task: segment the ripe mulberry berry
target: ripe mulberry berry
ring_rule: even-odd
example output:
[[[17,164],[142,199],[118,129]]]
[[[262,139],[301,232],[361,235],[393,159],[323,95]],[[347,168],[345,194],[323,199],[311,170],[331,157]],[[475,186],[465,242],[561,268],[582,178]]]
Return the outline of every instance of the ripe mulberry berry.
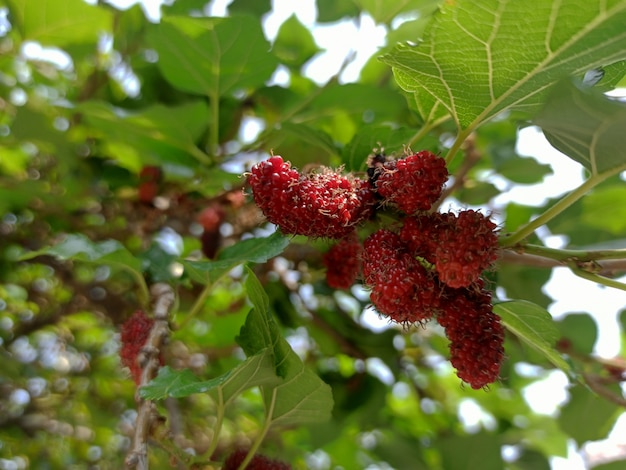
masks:
[[[439,223],[430,228],[434,247],[434,260],[435,268],[441,281],[450,287],[457,288],[469,286],[478,280],[482,272],[493,264],[498,256],[498,238],[496,232],[496,224],[482,214],[473,210],[461,211],[457,216],[448,215],[444,217],[438,217]]]
[[[364,242],[363,263],[363,274],[366,285],[371,287],[371,298],[372,303],[380,313],[399,323],[408,324],[425,322],[433,316],[436,296],[435,282],[430,273],[409,253],[397,234],[385,229],[381,229],[373,234]]]
[[[414,255],[422,257],[434,265],[440,279],[444,284],[454,288],[466,287],[477,281],[481,273],[486,269],[498,258],[498,242],[495,230],[496,226],[489,218],[473,210],[465,210],[456,215],[452,213],[444,213],[424,214],[406,218],[400,231],[400,238],[409,248]]]
[[[269,159],[254,166],[248,179],[256,203],[270,222],[278,225],[285,234],[298,234],[312,237],[343,238],[353,231],[354,227],[369,219],[373,209],[374,197],[367,181],[346,177],[328,169],[308,175],[301,175],[279,156],[274,156]]]
[[[288,464],[277,460],[273,460],[256,453],[246,467],[246,470],[291,470],[291,466]],[[224,463],[222,470],[237,470],[247,455],[248,451],[243,449],[238,449],[229,455]]]
[[[458,377],[475,389],[482,388],[497,380],[504,355],[503,343],[504,339],[504,331],[499,317],[493,313],[491,302],[491,295],[479,287],[467,289],[447,289],[445,298],[437,315],[437,320],[445,330],[446,335],[450,341],[450,359],[452,366],[456,369]]]
[[[362,246],[359,241],[355,232],[353,233],[336,244],[327,252],[323,255],[323,262],[326,268],[326,279],[327,283],[331,288],[340,289],[348,289],[353,285],[360,272]]]
[[[140,384],[142,370],[138,362],[138,356],[145,344],[149,336],[151,330],[154,324],[154,320],[146,316],[142,310],[136,310],[133,314],[122,326],[120,335],[121,343],[120,356],[122,364],[130,369],[131,375],[136,384]]]
[[[398,160],[384,163],[378,176],[375,180],[375,185],[379,195],[395,205],[406,214],[412,214],[420,210],[429,210],[442,194],[443,186],[447,180],[448,174],[444,159],[428,151],[422,151]]]

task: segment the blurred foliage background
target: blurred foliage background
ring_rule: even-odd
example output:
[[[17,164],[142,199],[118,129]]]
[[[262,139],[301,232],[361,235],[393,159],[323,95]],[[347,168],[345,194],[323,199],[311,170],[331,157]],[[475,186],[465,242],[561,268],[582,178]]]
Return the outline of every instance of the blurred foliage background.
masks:
[[[594,454],[586,444],[606,438],[625,408],[623,393],[626,314],[621,311],[613,325],[621,334],[621,356],[609,359],[596,357],[597,324],[587,312],[573,312],[554,323],[546,312],[553,301],[543,290],[555,265],[512,255],[488,275],[500,300],[520,299],[515,315],[538,325],[526,340],[508,333],[502,378],[487,391],[463,387],[447,360],[447,339],[436,326],[404,330],[377,322],[363,287],[334,292],[325,283],[322,255],[330,246],[327,241],[275,236],[245,192],[244,172],[274,151],[299,168],[314,165],[344,166],[347,171],[365,172],[367,157],[376,146],[400,155],[406,145],[447,155],[459,141],[459,156],[449,163],[455,187],[445,204],[455,207],[478,207],[494,213],[504,233],[512,233],[559,202],[549,199],[541,206],[497,202],[499,196],[514,187],[541,183],[553,168],[515,150],[519,129],[532,123],[527,112],[546,98],[521,108],[502,104],[503,115],[472,118],[472,106],[481,107],[481,90],[468,87],[467,110],[441,106],[410,81],[395,43],[426,37],[441,2],[430,0],[316,0],[318,26],[345,21],[358,25],[366,17],[386,29],[386,44],[369,59],[354,82],[341,79],[351,57],[323,84],[307,76],[307,65],[322,53],[308,25],[292,14],[269,39],[262,22],[274,13],[270,1],[234,0],[223,17],[212,17],[206,0],[177,0],[163,6],[161,20],[148,20],[139,4],[122,10],[104,2],[89,4],[82,0],[11,0],[0,8],[0,439],[0,469],[121,468],[131,444],[136,416],[135,385],[118,359],[120,325],[137,309],[150,310],[148,286],[159,281],[175,287],[178,303],[171,319],[172,333],[163,352],[169,373],[188,369],[201,381],[224,375],[247,363],[237,338],[250,312],[250,283],[241,263],[249,263],[266,294],[272,324],[306,366],[332,388],[332,401],[326,397],[319,410],[332,409],[332,419],[319,423],[291,422],[270,428],[259,451],[303,469],[548,469],[560,458],[579,450],[590,468],[609,470],[626,466],[624,448]],[[150,465],[155,468],[215,468],[233,448],[250,446],[267,416],[259,390],[242,379],[243,388],[225,408],[198,387],[176,398],[155,392],[166,425],[150,440]],[[564,236],[570,249],[623,249],[626,232],[623,145],[613,145],[619,155],[594,174],[596,160],[577,158],[591,176],[600,175],[603,183],[548,222],[549,234]],[[625,2],[615,1],[588,36],[614,38],[618,52],[583,59],[576,70],[607,65],[600,84],[613,89],[624,76],[624,39],[610,30],[610,18],[623,25]],[[556,375],[569,385],[557,407],[544,412],[535,411],[524,394],[530,386]],[[448,2],[449,11],[494,11],[504,1]],[[528,38],[544,37],[553,25],[528,23]],[[534,75],[529,88],[516,88],[529,96],[545,84],[544,75]],[[451,68],[462,65],[466,44],[459,40]],[[548,129],[562,118],[545,111],[542,118]],[[218,440],[214,440],[217,415],[224,412]],[[533,233],[526,240],[543,247],[545,239]],[[624,263],[613,265],[610,277],[624,273]],[[555,357],[564,364],[569,376],[555,368]],[[567,1],[565,6],[576,11],[581,2]],[[622,108],[611,118],[623,123]],[[568,63],[566,52],[554,67]]]

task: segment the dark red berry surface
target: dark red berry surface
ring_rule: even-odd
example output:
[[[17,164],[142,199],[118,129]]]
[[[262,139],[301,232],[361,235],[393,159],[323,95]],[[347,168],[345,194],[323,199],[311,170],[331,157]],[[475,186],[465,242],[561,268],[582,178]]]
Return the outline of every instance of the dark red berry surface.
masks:
[[[406,214],[412,214],[418,211],[429,210],[442,194],[443,187],[448,177],[448,173],[444,159],[428,151],[422,151],[395,161],[390,161],[384,164],[375,184],[379,195],[395,205]]]

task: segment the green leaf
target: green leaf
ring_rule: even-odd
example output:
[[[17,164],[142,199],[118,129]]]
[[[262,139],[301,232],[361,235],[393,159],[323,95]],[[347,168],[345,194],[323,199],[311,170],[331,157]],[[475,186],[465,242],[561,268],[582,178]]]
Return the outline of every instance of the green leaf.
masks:
[[[560,335],[548,311],[539,306],[527,301],[518,300],[505,302],[494,305],[494,312],[501,317],[504,326],[522,341],[535,349],[543,355],[554,365],[569,374],[571,373],[571,367],[555,349],[554,346]]]
[[[623,26],[626,22],[626,0],[612,2],[610,6],[601,1],[573,0],[565,2],[556,0],[537,2],[511,2],[503,0],[458,0],[453,2],[445,2],[425,33],[424,42],[416,45],[399,45],[391,52],[383,56],[382,60],[393,67],[396,78],[401,87],[416,94],[416,100],[435,100],[441,103],[454,118],[461,129],[472,129],[507,109],[517,109],[533,113],[542,102],[546,89],[563,77],[583,74],[589,69],[614,63],[626,57],[626,34]]]
[[[228,11],[230,15],[239,14],[251,14],[259,18],[272,10],[271,0],[233,0],[228,6]]]
[[[317,53],[323,51],[316,44],[313,36],[310,30],[303,25],[294,14],[282,23],[279,29],[272,49],[274,53],[285,65],[298,69],[302,66]]]
[[[141,275],[142,267],[141,260],[133,256],[121,243],[116,240],[108,240],[100,242],[93,242],[81,234],[70,234],[65,236],[63,240],[56,245],[44,248],[24,254],[20,259],[25,260],[33,258],[42,255],[50,255],[62,260],[74,260],[102,264],[106,264],[111,266],[124,268]]]
[[[68,45],[90,43],[95,44],[102,33],[111,31],[113,17],[112,12],[102,7],[88,4],[83,0],[8,0],[12,15],[11,19],[19,30],[24,40],[36,41],[46,46],[64,47]]]
[[[216,261],[205,261],[181,260],[186,272],[192,280],[202,284],[213,283],[223,275],[243,262],[264,263],[268,260],[282,253],[289,243],[289,238],[284,237],[278,230],[268,237],[262,238],[252,238],[241,241],[225,249],[220,252]]]
[[[626,188],[623,184],[612,185],[596,188],[582,199],[582,221],[585,225],[606,231],[615,236],[626,235]],[[610,213],[610,217],[605,216]]]
[[[231,261],[264,263],[270,259],[282,253],[289,243],[289,238],[282,235],[278,230],[268,237],[262,238],[252,238],[241,241],[221,251],[217,260],[224,261],[228,260]]]
[[[248,275],[245,284],[246,291],[251,302],[254,308],[261,312],[265,312],[269,311],[269,298],[259,280],[249,268],[246,269]]]
[[[402,13],[410,13],[421,16],[431,14],[442,2],[439,0],[355,0],[355,3],[361,7],[364,11],[368,12],[377,23],[381,23],[388,24],[397,16]]]
[[[278,379],[274,372],[271,352],[267,349],[248,358],[233,369],[218,377],[207,380],[201,380],[188,369],[177,371],[167,366],[160,369],[157,377],[147,385],[140,388],[140,394],[143,398],[153,400],[160,400],[170,397],[179,398],[198,393],[210,393],[215,396],[219,394],[222,402],[226,405],[245,390],[258,386],[275,384]]]
[[[273,353],[276,374],[283,379],[276,386],[266,386],[261,389],[266,407],[267,419],[272,425],[289,425],[324,421],[330,419],[333,401],[330,387],[305,365],[292,349],[288,342],[282,337],[276,324],[265,306],[267,301],[261,293],[262,287],[250,269],[249,269],[246,285],[255,307],[250,313],[236,340],[248,355],[255,354],[264,349],[270,349]]]
[[[451,435],[440,440],[437,445],[442,461],[442,468],[446,470],[473,470],[479,468],[482,470],[501,470],[503,467],[499,438],[495,435],[488,434],[483,432],[475,435],[461,436]]]
[[[591,316],[585,313],[579,313],[575,314],[569,314],[556,323],[562,338],[570,342],[572,348],[576,353],[588,355],[591,354],[596,343],[598,331],[596,323]]]
[[[626,104],[609,98],[593,89],[581,88],[568,80],[559,84],[550,95],[544,107],[534,119],[534,123],[541,127],[548,141],[556,148],[584,166],[593,175],[616,172],[626,168],[626,153],[623,146],[624,132],[626,125]]]
[[[126,159],[114,153],[121,165],[134,171],[139,171],[144,164],[150,163],[155,164],[168,163],[173,166],[197,167],[195,159],[204,162],[209,158],[197,148],[196,143],[207,127],[208,106],[203,101],[192,101],[176,107],[168,107],[161,105],[154,105],[135,113],[112,107],[109,103],[91,101],[80,104],[77,108],[82,114],[87,122],[106,143],[118,143],[128,147],[136,159]]]
[[[359,14],[359,9],[353,0],[316,0],[318,13],[317,20],[318,22],[323,23],[335,22],[346,17],[357,17]]]
[[[574,386],[570,391],[570,400],[562,409],[558,421],[559,425],[563,431],[575,439],[579,446],[583,445],[586,441],[593,441],[606,438],[620,412],[620,407],[598,396],[583,386]]]
[[[550,165],[539,163],[535,158],[512,156],[496,167],[498,173],[511,181],[521,184],[533,184],[540,183],[544,177],[550,174],[552,170]]]
[[[222,96],[229,92],[260,86],[269,79],[277,64],[276,58],[269,52],[270,46],[264,35],[259,20],[251,16],[237,16],[226,18],[207,18],[165,17],[160,24],[152,25],[148,30],[147,37],[149,42],[159,55],[158,65],[165,78],[174,86],[183,91],[208,96]]]

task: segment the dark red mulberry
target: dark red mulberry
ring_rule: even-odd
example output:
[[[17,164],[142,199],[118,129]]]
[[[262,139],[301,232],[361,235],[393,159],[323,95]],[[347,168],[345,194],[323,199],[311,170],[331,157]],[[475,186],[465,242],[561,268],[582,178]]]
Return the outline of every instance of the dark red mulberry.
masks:
[[[256,453],[246,467],[246,470],[291,470],[291,466],[288,464],[278,460],[273,460]],[[238,449],[229,455],[224,463],[222,470],[237,470],[247,455],[248,451],[243,449]]]
[[[497,380],[504,355],[504,330],[499,317],[493,313],[490,293],[477,287],[465,289],[447,289],[441,308],[437,315],[437,320],[445,330],[446,335],[450,341],[450,359],[452,366],[456,369],[458,377],[475,389],[482,388]]]
[[[131,375],[136,384],[140,384],[142,370],[138,362],[138,356],[145,344],[149,336],[151,330],[154,324],[154,320],[146,316],[142,310],[136,310],[133,314],[122,326],[120,335],[121,343],[120,356],[122,364],[130,369]]]
[[[422,257],[435,266],[438,276],[442,282],[450,287],[457,288],[466,287],[477,281],[483,271],[491,266],[496,260],[498,256],[498,240],[496,232],[496,225],[487,217],[473,210],[465,210],[456,215],[452,213],[443,213],[425,214],[406,218],[400,232],[401,240],[406,243],[413,254]]]
[[[428,151],[425,150],[395,161],[391,161],[384,163],[378,177],[374,180],[379,195],[395,205],[406,214],[412,214],[418,211],[429,210],[442,194],[443,186],[448,178],[448,173],[444,159]]]
[[[307,175],[301,175],[279,156],[275,156],[254,166],[248,179],[256,203],[270,222],[278,225],[283,233],[304,235],[312,237],[343,238],[353,231],[356,226],[366,221],[372,213],[374,202],[374,196],[367,181],[347,177],[328,169]]]
[[[397,234],[385,229],[381,229],[373,234],[364,242],[363,263],[363,274],[365,282],[371,289],[371,298],[372,303],[380,313],[389,317],[396,322],[405,324],[420,323],[426,321],[432,317],[437,295],[433,276],[408,251]]]
[[[354,232],[336,244],[327,252],[323,255],[323,262],[326,268],[326,279],[329,286],[336,289],[348,289],[354,284],[360,272],[361,264],[361,256],[362,246],[359,241],[357,236]]]

